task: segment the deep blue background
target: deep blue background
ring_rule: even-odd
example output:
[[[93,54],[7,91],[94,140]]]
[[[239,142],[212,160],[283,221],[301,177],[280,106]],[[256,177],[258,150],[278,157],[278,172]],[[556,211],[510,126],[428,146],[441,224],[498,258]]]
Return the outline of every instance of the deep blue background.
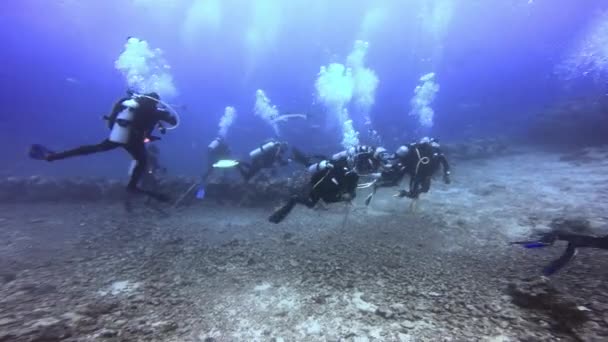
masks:
[[[1,2],[0,7],[0,38],[3,48],[0,57],[0,76],[2,108],[0,112],[0,147],[4,156],[0,174],[125,175],[129,163],[125,153],[120,151],[47,165],[24,158],[29,143],[41,142],[57,149],[98,142],[108,135],[100,116],[108,112],[116,99],[124,94],[125,83],[113,64],[123,48],[127,36],[137,36],[164,50],[180,94],[173,102],[186,106],[182,113],[182,126],[164,139],[160,145],[164,161],[174,173],[197,174],[203,168],[205,147],[217,132],[217,124],[226,105],[236,106],[239,116],[228,137],[236,151],[244,153],[272,134],[271,130],[252,114],[256,88],[262,88],[283,112],[311,112],[323,123],[322,114],[313,104],[314,83],[319,67],[333,61],[344,62],[355,39],[364,38],[371,43],[366,65],[375,70],[380,80],[372,116],[376,128],[391,145],[398,139],[416,138],[416,119],[408,115],[410,99],[421,75],[434,70],[441,88],[434,105],[436,119],[432,134],[446,139],[511,133],[504,122],[516,123],[523,128],[539,108],[568,96],[573,97],[598,91],[590,85],[565,93],[563,83],[553,75],[554,68],[577,42],[599,10],[608,7],[605,1],[555,0],[528,0],[454,1],[452,19],[440,43],[433,42],[422,28],[427,20],[420,10],[426,1],[272,0],[282,8],[277,39],[253,52],[244,41],[251,23],[254,0],[222,0],[222,22],[216,30],[202,28],[194,43],[184,42],[181,27],[192,0],[176,1],[116,0],[67,1],[20,0]],[[323,135],[320,130],[304,126],[287,126],[283,132],[296,145],[310,144],[338,150],[337,140]],[[365,37],[360,37],[361,22],[367,11],[377,7],[386,8],[388,15],[378,28]],[[441,58],[428,59],[440,47]]]

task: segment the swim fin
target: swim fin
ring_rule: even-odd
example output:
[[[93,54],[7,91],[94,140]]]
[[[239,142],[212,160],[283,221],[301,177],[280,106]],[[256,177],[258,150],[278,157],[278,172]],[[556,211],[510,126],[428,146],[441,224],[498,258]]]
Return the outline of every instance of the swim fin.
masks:
[[[287,216],[292,210],[295,206],[296,202],[292,200],[289,201],[289,202],[282,207],[277,210],[268,218],[269,222],[277,224],[284,220]]]
[[[30,148],[28,154],[31,159],[38,160],[46,160],[46,158],[50,155],[55,153],[44,146],[39,144],[34,144],[30,146]]]
[[[372,193],[368,195],[365,201],[365,205],[368,206],[370,205],[368,204],[370,204],[373,197],[373,193]]]
[[[203,186],[202,186],[197,190],[196,194],[196,198],[200,200],[204,199],[206,194],[205,190]]]

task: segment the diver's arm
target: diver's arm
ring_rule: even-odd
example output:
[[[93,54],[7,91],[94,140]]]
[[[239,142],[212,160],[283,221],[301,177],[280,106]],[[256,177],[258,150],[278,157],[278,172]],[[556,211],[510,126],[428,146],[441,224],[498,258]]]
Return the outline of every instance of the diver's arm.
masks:
[[[177,117],[173,115],[172,115],[167,111],[161,110],[157,110],[157,113],[159,113],[159,120],[167,123],[173,126],[177,125]]]

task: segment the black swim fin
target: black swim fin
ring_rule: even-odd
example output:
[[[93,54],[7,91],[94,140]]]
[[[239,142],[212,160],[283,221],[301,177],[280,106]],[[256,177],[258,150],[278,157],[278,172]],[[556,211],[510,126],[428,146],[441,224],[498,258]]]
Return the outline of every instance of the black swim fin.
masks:
[[[369,206],[374,195],[373,193],[370,193],[367,197],[365,201],[365,205],[368,206]]]
[[[293,160],[307,167],[311,164],[310,158],[298,149],[294,147],[292,149],[293,156]]]
[[[28,154],[31,159],[40,160],[47,160],[48,155],[55,153],[44,146],[39,144],[34,144],[30,146],[30,148]]]
[[[283,221],[296,205],[296,201],[290,200],[289,202],[282,207],[277,210],[268,218],[269,222],[277,224]]]
[[[128,190],[131,194],[140,195],[145,195],[160,202],[166,203],[171,201],[171,197],[167,195],[162,193],[137,188],[135,189]]]

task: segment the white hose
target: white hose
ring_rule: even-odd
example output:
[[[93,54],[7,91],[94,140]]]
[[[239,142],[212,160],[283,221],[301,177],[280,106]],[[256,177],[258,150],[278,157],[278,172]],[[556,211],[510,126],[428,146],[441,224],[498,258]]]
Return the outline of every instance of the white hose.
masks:
[[[171,127],[166,127],[167,130],[172,130],[178,128],[180,124],[181,120],[179,114],[168,104],[159,99],[146,95],[140,94],[136,94],[133,96],[138,97],[143,97],[148,99],[153,100],[159,103],[163,106],[167,108],[176,117],[176,121],[177,121],[175,125]]]

